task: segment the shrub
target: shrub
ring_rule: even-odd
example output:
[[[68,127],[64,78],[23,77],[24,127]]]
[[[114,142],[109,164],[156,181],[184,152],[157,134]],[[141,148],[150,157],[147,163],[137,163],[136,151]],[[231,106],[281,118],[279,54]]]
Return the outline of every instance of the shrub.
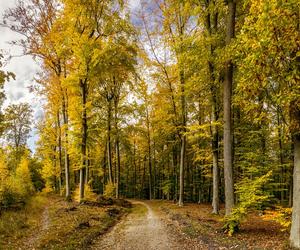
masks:
[[[84,189],[84,200],[95,200],[97,196],[96,193],[94,193],[92,188],[91,188],[89,184],[85,184]],[[73,199],[78,202],[80,202],[79,196],[80,192],[79,185],[75,190],[73,194]]]
[[[25,198],[32,194],[34,190],[30,172],[29,167],[29,162],[27,158],[23,157],[21,160],[21,161],[16,170],[15,178],[16,182],[15,185],[18,192],[21,196]]]
[[[236,187],[237,191],[236,192],[239,196],[239,202],[237,206],[232,210],[231,214],[225,217],[224,220],[225,224],[224,224],[223,228],[230,236],[239,230],[240,223],[245,219],[249,209],[256,207],[269,198],[267,194],[262,191],[262,188],[270,179],[272,173],[271,171],[266,174],[253,180],[246,178],[240,183]]]
[[[114,183],[110,182],[106,184],[104,192],[104,196],[110,198],[114,198],[116,193],[115,187]]]
[[[282,227],[282,231],[289,231],[291,226],[292,208],[286,208],[278,206],[279,207],[276,207],[275,211],[265,211],[265,215],[264,213],[263,218],[265,220],[270,220],[275,221],[281,225]]]
[[[28,162],[27,158],[22,158],[21,162],[17,167],[15,173],[9,173],[3,160],[1,160],[0,165],[0,203],[2,207],[8,208],[17,203],[24,203],[33,192],[34,190],[29,169]]]

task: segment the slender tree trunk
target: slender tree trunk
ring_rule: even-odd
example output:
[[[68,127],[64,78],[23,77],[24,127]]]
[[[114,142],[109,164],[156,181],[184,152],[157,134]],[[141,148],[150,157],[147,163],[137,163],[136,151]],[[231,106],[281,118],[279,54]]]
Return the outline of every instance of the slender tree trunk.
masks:
[[[225,75],[224,88],[224,168],[225,190],[225,211],[226,215],[230,214],[232,209],[234,206],[234,199],[233,176],[233,172],[232,149],[233,149],[232,142],[232,129],[231,100],[232,90],[233,76],[233,66],[231,60],[226,63]],[[228,3],[227,31],[226,32],[226,45],[230,44],[231,40],[234,36],[235,24],[235,19],[236,5],[235,0],[229,0]]]
[[[219,149],[218,142],[219,138],[218,137],[218,131],[217,127],[215,123],[217,122],[217,107],[216,92],[214,89],[212,92],[213,97],[212,104],[212,142],[213,162],[213,192],[212,205],[213,209],[212,213],[214,214],[218,214],[219,212],[219,174],[218,157],[218,153]]]
[[[296,135],[298,136],[294,136],[294,164],[293,185],[293,198],[292,219],[292,223],[290,235],[290,240],[291,246],[296,248],[300,248],[300,135]]]
[[[183,206],[184,198],[184,169],[186,153],[186,133],[185,135],[186,127],[186,113],[187,115],[186,106],[186,99],[185,88],[184,73],[181,69],[180,74],[181,96],[181,100],[182,118],[182,130],[183,134],[181,136],[181,143],[180,158],[179,179],[179,199],[178,204],[179,206]]]
[[[111,99],[112,98],[108,97],[108,109],[107,126],[107,156],[108,166],[109,182],[112,183],[113,183],[112,168],[112,160],[111,143],[111,116],[112,110]]]
[[[89,155],[89,150],[87,147],[87,157],[86,161],[85,174],[85,184],[88,184],[89,180],[90,169],[89,168],[90,164]]]
[[[144,157],[142,165],[143,165],[143,170],[142,181],[141,185],[142,183],[142,192],[141,192],[143,196],[143,198],[145,198],[144,196],[145,182],[146,168],[146,157]]]
[[[80,79],[80,85],[82,93],[82,133],[81,152],[81,157],[82,165],[80,169],[80,185],[79,183],[80,191],[80,195],[79,199],[81,202],[84,198],[84,174],[86,166],[87,160],[87,130],[88,132],[87,115],[86,107],[87,99],[87,80],[85,79],[84,81]]]
[[[60,117],[60,113],[58,110],[57,115],[57,122],[58,138],[58,145],[59,167],[60,172],[59,175],[59,185],[60,193],[61,197],[63,195],[62,190],[62,176],[63,172],[62,167],[62,147],[61,130],[61,124]]]
[[[116,135],[115,145],[116,155],[116,196],[117,200],[119,198],[120,186],[120,160],[121,162],[120,155],[119,137],[118,118],[118,104],[119,102],[118,97],[119,96],[115,95],[114,102],[114,119]],[[116,84],[115,82],[115,78],[114,80],[114,84]]]
[[[290,159],[292,163],[291,164],[290,172],[289,187],[289,207],[292,207],[293,205],[293,180],[294,166],[293,162],[294,158],[294,143],[291,143],[291,151],[292,153],[290,155]]]
[[[293,183],[293,198],[292,217],[292,221],[290,235],[290,242],[291,246],[295,248],[300,249],[300,131],[300,100],[290,102],[290,116],[291,124],[290,124],[293,141],[294,162]]]
[[[136,194],[137,178],[137,174],[136,159],[136,143],[134,139],[133,157],[134,171],[134,198],[136,198]]]
[[[107,159],[107,148],[106,146],[104,150],[103,163],[103,184],[102,188],[103,190],[102,194],[104,194],[104,192],[106,184],[107,168],[106,164],[107,162],[106,157]],[[107,142],[105,142],[105,145],[107,145]]]
[[[156,199],[157,197],[157,191],[156,193],[157,187],[156,189],[157,185],[157,174],[156,161],[155,146],[156,148],[155,143],[155,141],[153,141],[153,186],[152,184],[153,188],[153,198]]]
[[[280,118],[280,112],[281,111],[277,110],[277,126],[278,138],[279,156],[279,160],[281,172],[281,175],[279,176],[280,190],[280,199],[282,204],[285,198],[284,183],[285,185],[284,177],[285,173],[284,160],[283,150],[282,131],[282,126],[281,124],[282,122]]]
[[[211,93],[211,101],[212,115],[211,120],[212,124],[211,129],[212,137],[212,141],[213,165],[212,172],[213,176],[213,180],[212,187],[210,186],[208,191],[208,199],[210,202],[211,190],[213,195],[212,200],[213,213],[218,214],[219,212],[219,177],[218,154],[218,129],[216,125],[218,118],[218,114],[217,89],[215,85],[215,81],[214,66],[211,59],[209,59],[208,62],[209,77]],[[206,26],[209,36],[212,37],[212,35],[217,33],[218,27],[218,12],[213,13],[209,9],[210,5],[210,1],[206,1],[206,8],[208,12],[206,18]],[[210,53],[210,57],[214,56],[215,47],[211,43],[208,49],[209,49]]]
[[[71,197],[70,188],[70,165],[68,149],[68,106],[67,93],[65,93],[62,91],[63,96],[62,101],[62,111],[64,123],[65,128],[64,128],[65,146],[64,144],[65,164],[65,186],[66,192],[65,196],[68,201]],[[64,93],[65,94],[67,95],[65,97]]]
[[[148,150],[148,158],[149,176],[149,198],[151,201],[152,197],[152,165],[151,160],[152,162],[151,153],[151,141],[150,126],[149,115],[148,106],[146,109],[147,128],[147,132]]]

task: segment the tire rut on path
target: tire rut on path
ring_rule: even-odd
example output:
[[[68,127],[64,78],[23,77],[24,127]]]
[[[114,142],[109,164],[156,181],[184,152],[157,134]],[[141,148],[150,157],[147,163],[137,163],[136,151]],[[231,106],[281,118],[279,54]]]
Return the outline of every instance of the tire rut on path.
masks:
[[[42,214],[41,224],[39,231],[35,232],[31,237],[27,239],[24,245],[24,248],[21,249],[35,249],[35,247],[40,238],[46,231],[49,227],[50,222],[49,221],[49,209],[47,205],[44,210]]]
[[[91,247],[91,249],[129,250],[150,250],[185,249],[198,249],[200,248],[188,246],[179,241],[175,234],[170,233],[166,225],[158,216],[147,203],[139,201],[135,201],[132,203],[136,206],[145,206],[147,210],[146,214],[137,214],[134,212],[130,214],[122,221],[114,227],[111,231],[97,239]]]

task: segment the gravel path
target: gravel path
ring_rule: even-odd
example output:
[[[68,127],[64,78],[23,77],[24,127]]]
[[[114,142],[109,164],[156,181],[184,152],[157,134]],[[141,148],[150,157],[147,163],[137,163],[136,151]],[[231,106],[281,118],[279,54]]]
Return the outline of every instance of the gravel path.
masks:
[[[134,206],[145,206],[147,210],[147,213],[136,212],[134,211],[112,229],[113,230],[106,234],[101,236],[91,247],[91,249],[129,250],[149,250],[186,249],[201,249],[198,247],[192,246],[187,242],[183,242],[176,234],[171,232],[164,221],[157,215],[147,203],[139,201],[134,201]]]

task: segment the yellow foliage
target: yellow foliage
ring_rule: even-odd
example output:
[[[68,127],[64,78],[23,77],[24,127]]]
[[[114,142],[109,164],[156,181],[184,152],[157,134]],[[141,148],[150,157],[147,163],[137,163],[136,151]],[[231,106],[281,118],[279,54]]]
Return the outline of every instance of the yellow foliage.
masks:
[[[1,154],[0,161],[0,189],[1,187],[1,186],[8,177],[9,176],[9,172],[7,166],[5,162],[4,157],[3,158]]]
[[[29,162],[27,158],[25,157],[24,156],[21,160],[21,161],[16,170],[15,178],[16,182],[16,188],[18,192],[21,196],[27,196],[27,195],[32,193],[34,190],[33,186],[30,172],[29,167]]]
[[[108,198],[114,198],[115,196],[116,187],[115,187],[114,183],[110,182],[106,184],[104,192],[104,196]]]
[[[287,208],[277,206],[276,210],[270,211],[272,210],[266,211],[262,218],[265,220],[270,221],[275,221],[281,225],[282,227],[282,231],[289,231],[291,224],[292,208]]]
[[[97,196],[93,191],[93,190],[89,184],[85,184],[84,189],[84,200],[95,200]],[[74,192],[73,195],[73,199],[78,202],[80,202],[79,197],[79,191],[80,193],[79,185]]]

